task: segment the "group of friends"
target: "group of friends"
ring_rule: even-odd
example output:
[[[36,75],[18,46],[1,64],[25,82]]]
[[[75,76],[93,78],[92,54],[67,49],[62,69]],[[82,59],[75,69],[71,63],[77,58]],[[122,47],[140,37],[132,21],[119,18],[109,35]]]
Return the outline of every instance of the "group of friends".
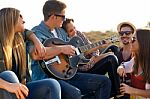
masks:
[[[32,30],[25,29],[23,17],[18,9],[14,8],[2,8],[0,11],[0,99],[109,99],[112,97],[115,99],[150,99],[150,60],[149,62],[150,56],[149,57],[150,49],[150,29],[146,28],[136,29],[134,25],[129,22],[123,22],[118,25],[117,29],[122,46],[111,45],[107,47],[103,51],[97,50],[100,48],[92,48],[88,51],[84,53],[84,57],[82,61],[86,60],[85,64],[78,64],[78,69],[76,73],[72,78],[64,80],[65,79],[58,79],[44,72],[39,63],[40,60],[47,60],[59,55],[59,54],[63,54],[69,56],[74,56],[76,53],[76,48],[72,45],[62,44],[55,46],[45,46],[43,45],[46,40],[52,38],[57,38],[67,42],[75,37],[79,37],[83,41],[84,45],[92,44],[83,32],[76,30],[73,19],[65,18],[65,11],[67,7],[66,4],[61,1],[55,0],[49,0],[44,3],[43,9],[43,14],[44,18],[39,25],[32,28]],[[29,72],[28,65],[30,65],[28,62],[28,58],[32,58],[31,65],[31,69],[32,73]],[[108,77],[105,75],[108,74]]]

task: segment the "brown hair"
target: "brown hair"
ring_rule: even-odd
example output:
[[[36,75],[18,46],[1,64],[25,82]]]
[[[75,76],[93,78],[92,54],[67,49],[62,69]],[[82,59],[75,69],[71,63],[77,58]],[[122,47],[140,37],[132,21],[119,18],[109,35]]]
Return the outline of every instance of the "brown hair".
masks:
[[[149,40],[150,34],[150,30],[146,29],[138,29],[136,32],[137,42],[138,40],[139,49],[137,53],[135,53],[135,66],[134,73],[137,73],[138,71],[138,67],[141,66],[143,71],[145,82],[146,80],[149,84],[150,82],[150,38]]]
[[[19,77],[20,81],[25,76],[26,72],[26,56],[24,42],[23,38],[21,33],[14,33],[16,32],[15,29],[17,23],[20,15],[20,11],[14,8],[4,8],[0,10],[0,43],[2,44],[2,48],[4,53],[4,58],[5,66],[7,70],[11,70],[12,68],[12,53],[13,53],[15,60],[15,62],[19,69]]]
[[[75,22],[73,21],[75,20],[67,18],[65,19],[67,20],[63,21],[62,27],[67,33],[67,24],[71,22]]]
[[[50,15],[55,14],[59,14],[66,8],[66,4],[60,1],[56,0],[49,0],[47,1],[46,1],[43,7],[43,9],[44,21],[47,21]]]

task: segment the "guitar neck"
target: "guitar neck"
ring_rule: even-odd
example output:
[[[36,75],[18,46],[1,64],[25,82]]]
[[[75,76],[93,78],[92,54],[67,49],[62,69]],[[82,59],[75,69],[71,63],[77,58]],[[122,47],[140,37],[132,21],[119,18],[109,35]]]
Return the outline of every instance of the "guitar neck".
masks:
[[[116,36],[115,36],[108,38],[97,42],[95,43],[86,45],[79,47],[80,52],[83,53],[93,48],[95,48],[99,46],[104,44],[111,43],[119,41],[118,37]]]
[[[79,50],[83,53],[89,50],[90,49],[97,47],[101,45],[106,44],[106,42],[107,41],[104,40],[91,44],[86,45],[79,47]]]

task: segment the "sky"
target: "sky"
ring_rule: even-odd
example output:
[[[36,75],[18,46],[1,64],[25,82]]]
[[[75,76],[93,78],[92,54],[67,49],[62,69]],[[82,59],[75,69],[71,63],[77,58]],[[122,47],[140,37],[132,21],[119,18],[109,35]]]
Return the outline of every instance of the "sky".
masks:
[[[148,0],[60,0],[67,4],[66,15],[67,18],[73,18],[77,29],[83,32],[96,31],[105,31],[109,30],[116,31],[117,25],[121,22],[128,21],[132,23],[138,28],[145,27],[150,20],[150,11],[149,7],[150,1]],[[46,0],[0,0],[0,9],[6,7],[14,7],[20,10],[26,23],[25,22],[25,27],[29,29],[30,29],[34,26],[39,24],[43,19],[42,8]]]

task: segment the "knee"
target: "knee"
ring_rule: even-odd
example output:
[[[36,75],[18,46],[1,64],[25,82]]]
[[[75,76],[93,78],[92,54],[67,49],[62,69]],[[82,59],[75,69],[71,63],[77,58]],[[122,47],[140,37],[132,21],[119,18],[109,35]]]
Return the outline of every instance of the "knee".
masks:
[[[1,72],[0,76],[4,77],[5,76],[16,76],[14,72],[12,71],[5,71]]]
[[[120,49],[115,45],[111,45],[107,47],[102,53],[106,53],[112,51],[110,52],[114,52],[115,56],[119,51]]]
[[[81,97],[81,91],[80,90],[76,88],[75,93],[74,91],[74,96],[79,97]],[[79,99],[78,97],[77,99]]]
[[[106,88],[111,88],[111,81],[108,77],[104,76],[103,77],[102,76],[100,80],[104,81],[99,85],[102,87],[106,87],[104,88],[108,87]]]
[[[47,88],[53,91],[53,92],[57,92],[61,91],[61,89],[60,85],[57,80],[53,79],[44,79],[42,84]]]
[[[114,51],[114,54],[117,54],[120,50],[118,46],[115,45],[111,45],[106,49],[110,49],[113,53]]]
[[[109,55],[105,58],[109,59],[107,60],[113,64],[117,65],[118,63],[118,59],[116,55]]]
[[[71,98],[68,98],[68,99],[72,98],[70,99],[81,99],[81,91],[80,90],[76,88],[76,90],[71,90],[73,91],[71,95],[72,96],[68,96]]]
[[[4,71],[0,74],[0,78],[1,78],[9,82],[15,83],[19,83],[19,81],[15,73],[11,71]]]

